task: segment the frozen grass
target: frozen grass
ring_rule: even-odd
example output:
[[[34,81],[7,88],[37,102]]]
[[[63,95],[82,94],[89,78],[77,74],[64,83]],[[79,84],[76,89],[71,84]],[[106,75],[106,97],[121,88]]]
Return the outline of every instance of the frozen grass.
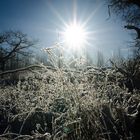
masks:
[[[3,128],[3,133],[0,138],[7,139],[43,139],[58,140],[62,139],[71,140],[101,140],[106,139],[110,140],[121,139],[132,139],[133,135],[133,132],[131,123],[134,118],[133,114],[137,111],[137,107],[139,103],[140,99],[139,95],[136,90],[133,94],[128,93],[127,89],[123,89],[118,86],[117,81],[118,75],[114,76],[113,70],[105,70],[103,71],[92,68],[86,71],[75,72],[67,71],[67,72],[61,69],[56,69],[55,71],[45,68],[40,71],[26,78],[24,82],[19,82],[15,87],[11,86],[7,87],[1,87],[0,90],[1,95],[0,102],[1,110],[0,115],[3,121],[5,121],[5,125],[1,129]],[[42,114],[45,116],[50,115],[54,116],[50,119],[52,127],[47,126],[47,120],[41,118]],[[25,130],[27,126],[32,128],[27,133]],[[14,123],[16,122],[22,124],[18,126],[20,127],[15,126]],[[113,82],[109,79],[113,76]],[[38,113],[38,116],[32,115]],[[0,126],[4,125],[2,121]],[[15,127],[17,128],[10,128]]]
[[[64,67],[59,68],[56,66],[52,69],[43,66],[42,70],[34,71],[34,73],[26,77],[25,81],[19,81],[16,86],[5,86],[0,88],[0,116],[1,120],[0,125],[0,133],[1,131],[0,139],[7,140],[11,139],[18,140],[24,139],[29,140],[35,139],[36,140],[126,140],[137,139],[137,128],[136,123],[139,113],[139,108],[140,96],[139,91],[134,91],[133,94],[129,93],[127,89],[122,85],[120,89],[118,82],[122,77],[121,73],[117,72],[112,69],[106,69],[104,70],[96,68],[91,67],[80,69],[80,71],[76,70],[70,70],[67,66],[63,64]],[[53,60],[53,64],[55,64],[54,59],[50,59]]]

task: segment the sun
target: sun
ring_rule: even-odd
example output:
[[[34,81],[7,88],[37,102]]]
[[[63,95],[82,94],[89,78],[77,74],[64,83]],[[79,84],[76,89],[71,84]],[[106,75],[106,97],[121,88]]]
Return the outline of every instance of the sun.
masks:
[[[76,23],[72,23],[74,24],[67,25],[67,26],[63,33],[64,43],[65,41],[66,45],[73,49],[75,49],[75,50],[80,48],[84,46],[87,40],[87,35],[85,29],[80,25]]]

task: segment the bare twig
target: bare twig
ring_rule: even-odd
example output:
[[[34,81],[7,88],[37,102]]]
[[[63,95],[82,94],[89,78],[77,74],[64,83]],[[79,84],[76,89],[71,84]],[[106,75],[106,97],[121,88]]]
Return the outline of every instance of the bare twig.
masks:
[[[30,140],[35,138],[29,135],[20,135],[15,138],[13,139],[16,140],[17,140],[21,138],[29,138]]]
[[[18,136],[20,134],[14,133],[7,133],[0,135],[0,137],[4,137],[11,136]]]
[[[0,73],[0,76],[8,74],[13,73],[24,71],[30,71],[30,69],[35,68],[43,68],[43,66],[41,65],[31,65],[26,67],[13,70],[10,70],[3,72]]]

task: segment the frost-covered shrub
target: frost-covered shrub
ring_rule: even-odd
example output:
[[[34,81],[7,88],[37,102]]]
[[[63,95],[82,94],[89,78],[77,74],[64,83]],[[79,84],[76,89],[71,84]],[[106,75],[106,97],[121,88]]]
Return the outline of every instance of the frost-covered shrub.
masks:
[[[37,71],[28,77],[23,81],[19,81],[17,85],[12,87],[10,86],[6,86],[0,89],[0,104],[1,108],[0,117],[2,118],[0,123],[0,127],[5,126],[1,130],[1,137],[10,138],[12,139],[14,137],[18,139],[21,135],[24,139],[26,134],[30,140],[30,138],[34,139],[38,137],[46,139],[52,139],[57,140],[61,139],[72,140],[93,140],[112,139],[110,140],[119,139],[132,139],[138,133],[132,131],[131,127],[135,126],[135,122],[138,118],[138,109],[140,98],[139,91],[136,91],[132,94],[128,93],[127,89],[122,88],[118,85],[118,81],[119,75],[114,72],[113,70],[109,69],[104,70],[91,68],[90,70],[74,71],[68,71],[61,69],[50,70],[50,69],[45,68],[39,71]],[[11,135],[7,133],[17,133],[17,135]]]
[[[120,75],[118,80],[119,84],[121,87],[126,86],[130,92],[133,92],[133,90],[138,89],[139,91],[140,87],[139,84],[140,86],[140,54],[137,55],[133,57],[123,61],[119,64],[114,63],[116,62],[111,61],[111,62],[113,65],[114,67],[115,65],[115,71]]]

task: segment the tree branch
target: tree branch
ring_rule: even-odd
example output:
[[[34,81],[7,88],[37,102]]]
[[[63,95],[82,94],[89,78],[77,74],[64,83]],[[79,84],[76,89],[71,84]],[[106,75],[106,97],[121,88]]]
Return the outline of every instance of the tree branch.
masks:
[[[0,76],[13,73],[24,71],[30,71],[30,69],[37,68],[43,68],[43,66],[41,65],[30,65],[32,66],[28,66],[26,67],[13,70],[10,70],[3,72],[0,73]]]
[[[140,0],[127,0],[126,2],[129,4],[133,4],[138,6],[140,9]]]
[[[127,25],[123,27],[126,28],[130,30],[135,30],[137,33],[137,38],[135,39],[140,39],[140,28],[137,27],[132,25]]]

